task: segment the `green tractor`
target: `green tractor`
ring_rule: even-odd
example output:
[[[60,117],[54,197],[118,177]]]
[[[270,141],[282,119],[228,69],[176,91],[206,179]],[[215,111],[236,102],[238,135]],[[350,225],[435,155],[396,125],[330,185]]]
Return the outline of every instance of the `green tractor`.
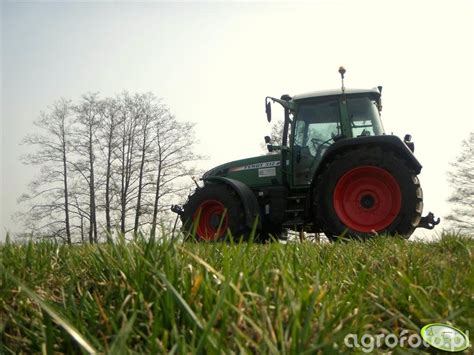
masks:
[[[317,92],[292,96],[284,95],[279,99],[270,96],[265,99],[267,119],[271,122],[271,102],[280,104],[284,111],[283,137],[279,145],[273,145],[269,137],[264,137],[270,154],[231,162],[216,167],[208,171],[202,176],[203,186],[198,186],[183,207],[173,206],[172,210],[180,215],[184,232],[200,241],[214,241],[224,239],[229,233],[234,238],[245,239],[254,228],[258,239],[262,241],[283,236],[287,230],[314,233],[324,233],[331,242],[340,237],[370,238],[379,235],[399,235],[408,238],[417,227],[431,229],[440,222],[431,213],[422,218],[423,196],[418,176],[422,167],[414,155],[414,145],[409,134],[402,140],[396,136],[386,135],[380,118],[382,87],[364,90],[344,88],[345,69],[341,66],[342,89]]]

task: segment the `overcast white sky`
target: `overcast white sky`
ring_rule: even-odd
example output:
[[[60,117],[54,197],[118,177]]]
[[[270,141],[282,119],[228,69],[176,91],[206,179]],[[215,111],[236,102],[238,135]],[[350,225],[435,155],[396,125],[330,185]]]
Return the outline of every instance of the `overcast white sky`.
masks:
[[[338,67],[343,64],[347,68],[346,86],[368,88],[383,84],[383,119],[386,131],[401,135],[411,133],[415,140],[417,156],[424,166],[420,177],[425,197],[425,213],[430,210],[443,217],[450,209],[445,201],[449,194],[446,178],[447,165],[459,152],[460,143],[474,127],[473,102],[473,6],[471,0],[404,1],[335,0],[306,3],[158,3],[133,3],[1,2],[1,108],[0,241],[6,230],[19,230],[9,216],[18,209],[16,201],[34,175],[34,170],[21,164],[19,158],[26,149],[18,145],[25,134],[33,131],[32,123],[46,107],[61,96],[76,100],[82,93],[99,91],[104,97],[121,91],[142,92],[151,91],[161,97],[179,120],[195,121],[200,153],[211,157],[203,166],[209,168],[223,162],[261,154],[260,144],[270,129],[264,114],[264,97],[339,87]]]

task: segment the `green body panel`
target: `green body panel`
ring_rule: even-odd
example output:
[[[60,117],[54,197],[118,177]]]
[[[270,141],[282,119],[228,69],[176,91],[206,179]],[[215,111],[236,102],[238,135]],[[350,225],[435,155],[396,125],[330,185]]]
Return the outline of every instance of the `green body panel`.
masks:
[[[207,172],[203,177],[203,179],[212,176],[218,176],[230,178],[244,183],[250,187],[257,187],[275,185],[282,185],[281,154],[277,154],[265,155],[229,162],[214,168]]]

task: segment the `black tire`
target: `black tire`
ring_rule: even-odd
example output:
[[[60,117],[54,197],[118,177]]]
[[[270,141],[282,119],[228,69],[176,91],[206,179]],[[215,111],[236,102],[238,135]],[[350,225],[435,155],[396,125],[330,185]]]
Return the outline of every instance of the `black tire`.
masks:
[[[313,207],[315,222],[328,238],[333,241],[341,237],[349,237],[368,238],[380,235],[398,235],[408,238],[414,231],[420,220],[423,207],[423,196],[419,180],[414,170],[408,167],[405,160],[397,156],[394,152],[375,147],[366,147],[357,149],[338,156],[326,165],[325,169],[317,178],[313,195]]]
[[[223,184],[208,184],[203,187],[196,189],[195,193],[189,197],[188,201],[183,207],[183,213],[181,217],[183,227],[181,228],[185,234],[185,240],[193,239],[200,242],[207,241],[221,241],[226,239],[229,233],[235,241],[247,239],[249,230],[245,225],[245,212],[241,201],[235,190]]]

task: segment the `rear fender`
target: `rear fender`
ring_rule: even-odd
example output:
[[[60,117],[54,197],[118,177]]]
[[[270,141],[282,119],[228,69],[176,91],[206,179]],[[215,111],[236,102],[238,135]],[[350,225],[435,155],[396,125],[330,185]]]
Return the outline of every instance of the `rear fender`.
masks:
[[[383,149],[392,151],[405,160],[410,168],[412,168],[417,175],[421,172],[422,166],[409,148],[399,137],[391,135],[383,135],[377,136],[360,137],[348,139],[343,139],[336,142],[329,147],[317,167],[312,182],[312,188],[315,185],[317,178],[325,168],[328,163],[334,159],[337,155],[344,154],[344,152],[358,148],[365,147],[379,147]]]
[[[258,218],[257,224],[257,228],[260,229],[261,227],[261,221],[260,208],[258,203],[256,197],[252,191],[248,186],[241,182],[233,179],[222,177],[211,176],[203,179],[205,183],[220,183],[225,184],[231,187],[237,193],[241,200],[244,207],[246,224],[250,228],[252,228],[255,222],[255,219]]]

